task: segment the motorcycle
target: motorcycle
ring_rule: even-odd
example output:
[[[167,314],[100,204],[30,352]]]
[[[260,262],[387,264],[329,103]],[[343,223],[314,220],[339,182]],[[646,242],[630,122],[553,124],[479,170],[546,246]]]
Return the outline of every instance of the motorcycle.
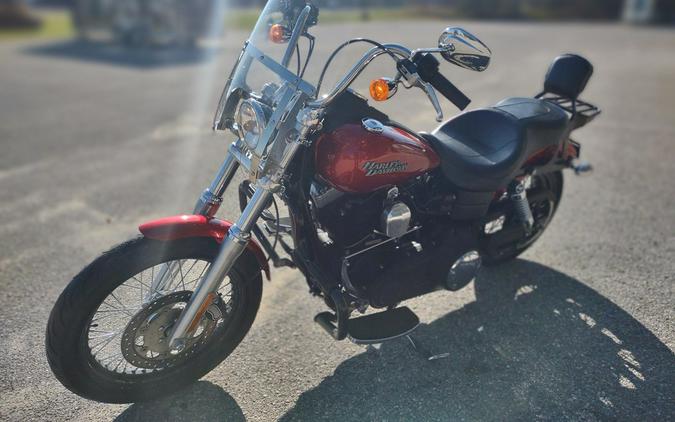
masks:
[[[418,49],[361,38],[345,41],[327,60],[316,88],[304,78],[317,39],[309,32],[318,22],[319,8],[305,0],[269,0],[228,79],[214,119],[214,130],[231,132],[236,136],[214,181],[201,195],[192,214],[159,219],[139,226],[142,235],[103,254],[75,277],[58,299],[49,319],[46,336],[47,358],[56,377],[74,393],[93,400],[118,403],[135,402],[163,396],[201,378],[226,358],[247,335],[260,305],[264,274],[270,280],[270,266],[295,268],[304,275],[311,294],[325,301],[326,309],[313,320],[334,339],[369,345],[409,335],[419,325],[419,318],[401,302],[440,290],[458,291],[472,281],[483,264],[496,265],[515,258],[536,242],[551,222],[561,201],[564,169],[585,173],[592,167],[579,161],[581,146],[569,136],[601,113],[598,108],[579,99],[594,69],[582,56],[568,54],[556,58],[546,75],[543,92],[532,98],[508,98],[491,107],[468,111],[445,122],[437,92],[463,111],[471,100],[441,74],[439,57],[461,68],[481,72],[490,65],[491,50],[475,36],[460,28],[446,28],[435,47]],[[400,88],[423,90],[442,124],[431,133],[415,133],[377,109],[349,87],[371,62],[382,55],[392,62],[392,76],[371,81],[369,92],[374,101],[390,101]],[[325,75],[337,53],[356,42],[372,46],[327,95],[318,95]],[[247,176],[238,189],[242,215],[233,223],[215,217],[224,194],[240,168]],[[287,207],[289,217],[280,216],[279,201]],[[307,45],[304,61],[300,54],[302,43]]]

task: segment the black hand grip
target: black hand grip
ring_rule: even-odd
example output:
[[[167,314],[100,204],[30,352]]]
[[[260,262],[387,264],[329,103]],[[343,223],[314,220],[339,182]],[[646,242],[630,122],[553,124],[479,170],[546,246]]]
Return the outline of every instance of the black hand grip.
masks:
[[[436,72],[434,76],[427,81],[440,93],[461,110],[465,110],[472,100],[469,98],[453,84],[439,72]]]
[[[439,72],[440,62],[431,54],[422,54],[414,57],[414,63],[417,67],[421,78],[425,81],[429,83],[438,91],[461,110],[463,110],[470,104],[471,100]]]

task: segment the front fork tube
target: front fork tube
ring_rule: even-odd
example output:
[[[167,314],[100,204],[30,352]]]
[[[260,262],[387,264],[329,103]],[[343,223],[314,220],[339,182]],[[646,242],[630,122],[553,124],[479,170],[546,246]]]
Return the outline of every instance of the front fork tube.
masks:
[[[268,190],[258,188],[239,219],[230,229],[227,237],[224,241],[218,256],[209,269],[206,275],[199,283],[173,329],[170,345],[172,349],[180,351],[184,345],[185,337],[192,331],[195,321],[201,320],[205,303],[216,292],[222,281],[230,271],[237,260],[246,248],[251,236],[250,233],[259,216],[265,208],[273,193]]]
[[[222,202],[222,198],[226,190],[239,167],[239,164],[232,154],[228,154],[226,159],[221,166],[217,175],[214,179],[210,187],[205,190],[195,205],[193,213],[196,215],[202,215],[211,218],[215,216]],[[167,285],[172,279],[172,275],[179,271],[179,262],[170,262],[172,263],[162,265],[153,280],[148,293],[144,299],[144,303],[149,303],[161,295],[166,289]]]
[[[205,309],[210,305],[206,300],[219,300],[215,293],[222,282],[246,248],[251,238],[251,232],[259,217],[268,205],[272,198],[274,189],[284,172],[280,171],[270,178],[265,178],[257,182],[255,192],[239,219],[230,229],[227,237],[224,241],[218,256],[212,264],[204,278],[200,281],[198,285],[176,323],[171,335],[170,347],[175,350],[181,351],[185,344],[185,340],[195,328],[195,324],[200,321]],[[287,168],[301,144],[297,140],[287,147],[279,164],[279,170]]]
[[[177,321],[171,333],[170,347],[174,350],[181,351],[184,347],[186,338],[190,335],[210,304],[208,301],[218,300],[216,293],[222,281],[229,273],[237,260],[245,250],[251,238],[251,232],[261,214],[269,204],[287,168],[307,137],[308,133],[319,124],[320,112],[314,110],[304,109],[298,119],[296,127],[297,131],[295,140],[285,145],[281,158],[275,167],[266,169],[267,175],[256,182],[256,191],[238,220],[230,229],[227,237],[224,241],[218,256],[196,288],[189,301]],[[235,158],[231,152],[223,168],[227,167],[222,173],[222,181],[213,184],[216,192],[222,194],[226,185],[224,180],[231,180],[232,176],[227,168],[236,168],[234,163]],[[281,138],[278,142],[285,141]]]
[[[195,206],[194,213],[198,215],[203,215],[209,218],[214,217],[218,210],[222,202],[222,198],[240,165],[232,154],[228,152],[226,159],[222,165],[216,177],[209,188],[204,191]]]

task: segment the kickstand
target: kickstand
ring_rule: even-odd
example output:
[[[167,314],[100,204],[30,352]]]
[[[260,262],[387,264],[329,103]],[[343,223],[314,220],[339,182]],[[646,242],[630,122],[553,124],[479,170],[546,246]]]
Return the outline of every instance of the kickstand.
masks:
[[[419,354],[427,361],[432,361],[447,358],[450,356],[450,353],[443,353],[434,355],[427,349],[418,342],[420,341],[415,341],[411,335],[406,335],[406,337],[410,343],[413,349]]]

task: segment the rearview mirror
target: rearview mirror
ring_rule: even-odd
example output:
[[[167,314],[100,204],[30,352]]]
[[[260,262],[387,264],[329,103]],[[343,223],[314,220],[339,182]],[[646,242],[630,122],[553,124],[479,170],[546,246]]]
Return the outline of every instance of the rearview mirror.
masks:
[[[465,69],[482,72],[489,66],[491,55],[491,50],[475,36],[461,28],[447,28],[440,37],[439,42],[439,48],[443,50],[441,54],[447,61]]]

